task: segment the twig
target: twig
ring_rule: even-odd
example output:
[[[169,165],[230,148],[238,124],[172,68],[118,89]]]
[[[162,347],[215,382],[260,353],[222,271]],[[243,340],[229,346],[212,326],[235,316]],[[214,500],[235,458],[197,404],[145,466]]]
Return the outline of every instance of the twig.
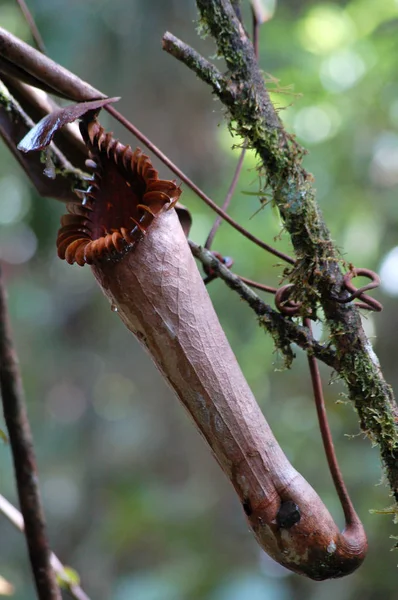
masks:
[[[253,27],[252,42],[256,58],[259,59],[259,34],[261,26],[271,18],[271,13],[266,10],[262,4],[261,0],[251,0],[252,17]]]
[[[52,567],[66,589],[75,600],[90,600],[82,588],[74,582],[71,579],[68,573],[60,561],[54,553],[51,553],[50,558]],[[0,493],[0,511],[20,532],[24,533],[24,522],[22,514],[3,496]]]
[[[201,79],[213,87],[218,88],[221,93],[224,88],[227,94],[230,93],[224,77],[221,73],[215,66],[202,56],[195,50],[187,45],[172,34],[168,32],[164,34],[162,41],[162,48],[167,52],[194,70],[196,65],[200,65]]]
[[[247,285],[235,274],[230,271],[223,263],[216,258],[212,252],[196,244],[192,241],[188,240],[189,245],[192,253],[204,266],[208,268],[226,282],[231,289],[237,292],[242,299],[246,301],[260,319],[262,324],[273,337],[279,337],[279,342],[285,347],[291,343],[295,343],[303,349],[312,353],[326,364],[336,370],[338,367],[338,359],[334,350],[329,347],[324,346],[312,338],[307,328],[299,326],[290,319],[285,317],[266,303]]]
[[[347,490],[344,481],[336,456],[332,437],[327,417],[320,373],[316,357],[308,354],[308,360],[315,402],[321,435],[330,472],[333,480],[334,485],[340,500],[347,525],[351,524],[358,518]],[[312,334],[311,320],[306,317],[303,321],[304,326],[308,328],[309,332]]]
[[[19,5],[20,9],[28,24],[32,35],[33,40],[34,40],[39,51],[41,51],[44,55],[46,52],[45,45],[34,19],[25,1],[26,0],[17,0],[17,4]]]
[[[223,203],[222,205],[222,209],[225,213],[227,211],[235,190],[238,182],[245,156],[246,148],[244,147],[241,152],[234,174],[233,178]],[[212,227],[209,233],[204,246],[206,249],[210,249],[212,245],[215,236],[222,222],[222,218],[218,215],[214,222]]]
[[[253,288],[257,289],[264,292],[269,293],[275,294],[277,290],[276,288],[251,280],[245,277],[238,274],[237,275],[241,280],[244,283],[250,287]]]
[[[330,329],[331,339],[339,357],[339,373],[348,386],[350,396],[358,412],[362,430],[380,445],[381,454],[391,488],[396,500],[398,500],[398,411],[391,388],[385,381],[371,345],[363,330],[358,310],[351,304],[340,304],[334,299],[346,294],[339,256],[316,202],[312,178],[302,167],[303,148],[285,131],[271,101],[251,43],[244,31],[229,0],[197,0],[201,21],[216,41],[219,54],[224,56],[228,70],[228,92],[212,85],[213,92],[223,101],[229,112],[230,124],[240,136],[245,138],[261,159],[274,200],[289,233],[298,259],[291,274],[298,300],[308,307],[314,307],[320,302]],[[192,69],[201,78],[200,67],[197,63]]]
[[[36,462],[33,447],[33,442],[26,410],[21,378],[18,366],[16,352],[13,346],[11,331],[6,302],[6,296],[0,268],[0,384],[5,421],[7,426],[14,464],[19,500],[25,523],[26,539],[28,547],[30,560],[38,594],[39,600],[61,600],[61,596],[50,561],[50,552],[46,534],[44,517],[38,485]]]

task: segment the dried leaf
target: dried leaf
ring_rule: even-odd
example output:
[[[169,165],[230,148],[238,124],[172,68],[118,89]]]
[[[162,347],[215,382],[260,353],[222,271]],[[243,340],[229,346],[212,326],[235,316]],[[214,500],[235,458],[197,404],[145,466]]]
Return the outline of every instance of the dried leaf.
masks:
[[[19,150],[26,153],[28,152],[42,150],[50,144],[56,132],[65,125],[71,123],[87,114],[87,113],[97,111],[108,104],[119,101],[119,97],[114,97],[69,105],[53,112],[45,117],[31,129],[18,145]]]

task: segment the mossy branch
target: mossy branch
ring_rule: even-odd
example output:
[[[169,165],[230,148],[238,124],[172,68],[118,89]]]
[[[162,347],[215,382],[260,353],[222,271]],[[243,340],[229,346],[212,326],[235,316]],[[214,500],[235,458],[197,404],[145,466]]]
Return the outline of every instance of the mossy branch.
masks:
[[[391,388],[385,381],[371,345],[363,330],[359,313],[353,303],[343,304],[335,301],[348,296],[344,286],[340,258],[316,202],[312,176],[303,168],[302,161],[305,151],[285,129],[271,101],[250,40],[247,36],[230,0],[196,0],[202,26],[215,39],[219,55],[225,59],[228,70],[221,81],[217,70],[217,77],[208,77],[211,72],[207,63],[203,70],[201,57],[181,41],[173,44],[169,33],[167,50],[183,62],[211,87],[227,109],[230,127],[247,140],[249,147],[255,150],[260,159],[267,177],[267,182],[293,244],[297,260],[290,274],[290,281],[295,284],[296,299],[315,309],[318,304],[322,307],[330,330],[331,341],[336,350],[338,360],[337,371],[348,386],[350,398],[357,409],[362,430],[379,445],[388,480],[394,497],[398,502],[398,411]]]
[[[191,252],[204,266],[210,269],[219,277],[224,280],[228,287],[237,292],[242,299],[246,301],[259,318],[259,322],[273,338],[276,346],[284,355],[287,362],[294,357],[291,347],[292,342],[316,357],[335,370],[339,364],[335,351],[331,348],[316,341],[306,327],[298,325],[291,319],[284,316],[265,302],[247,285],[223,263],[215,257],[213,253],[189,240]]]

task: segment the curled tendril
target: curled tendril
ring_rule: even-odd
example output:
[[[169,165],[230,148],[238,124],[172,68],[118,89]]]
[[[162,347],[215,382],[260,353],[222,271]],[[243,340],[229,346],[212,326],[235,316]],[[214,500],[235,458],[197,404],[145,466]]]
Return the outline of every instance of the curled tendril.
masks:
[[[211,251],[212,255],[216,258],[229,269],[233,266],[234,262],[233,258],[228,256],[224,256],[218,252],[214,251]],[[206,265],[203,267],[206,274],[204,281],[205,285],[207,285],[212,281],[218,277],[217,273],[209,266]]]
[[[382,304],[373,298],[363,292],[377,288],[380,284],[380,277],[374,272],[365,268],[353,268],[344,275],[344,284],[345,288],[350,294],[349,296],[343,299],[339,298],[335,298],[336,301],[343,304],[348,303],[356,299],[361,301],[355,304],[359,308],[380,312],[383,308]],[[372,281],[361,288],[357,288],[352,284],[352,279],[357,276],[368,277]]]
[[[278,310],[282,313],[289,316],[293,316],[297,315],[301,311],[302,303],[292,301],[290,298],[291,292],[292,292],[293,284],[288,284],[283,286],[276,290],[275,297],[275,304]]]

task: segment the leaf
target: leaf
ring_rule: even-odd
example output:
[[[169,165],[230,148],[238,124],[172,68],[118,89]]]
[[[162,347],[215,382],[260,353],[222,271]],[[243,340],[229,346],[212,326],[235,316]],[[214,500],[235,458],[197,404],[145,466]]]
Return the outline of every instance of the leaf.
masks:
[[[18,145],[18,149],[25,153],[42,150],[50,144],[56,132],[64,126],[84,116],[89,112],[98,110],[110,103],[116,102],[121,98],[115,97],[68,105],[51,113],[39,121],[25,136]]]
[[[0,428],[0,439],[6,444],[10,443],[9,442],[7,434]]]
[[[72,586],[80,585],[80,577],[77,571],[70,567],[64,565],[63,572],[57,573],[57,580],[58,584],[61,588],[68,589]]]

